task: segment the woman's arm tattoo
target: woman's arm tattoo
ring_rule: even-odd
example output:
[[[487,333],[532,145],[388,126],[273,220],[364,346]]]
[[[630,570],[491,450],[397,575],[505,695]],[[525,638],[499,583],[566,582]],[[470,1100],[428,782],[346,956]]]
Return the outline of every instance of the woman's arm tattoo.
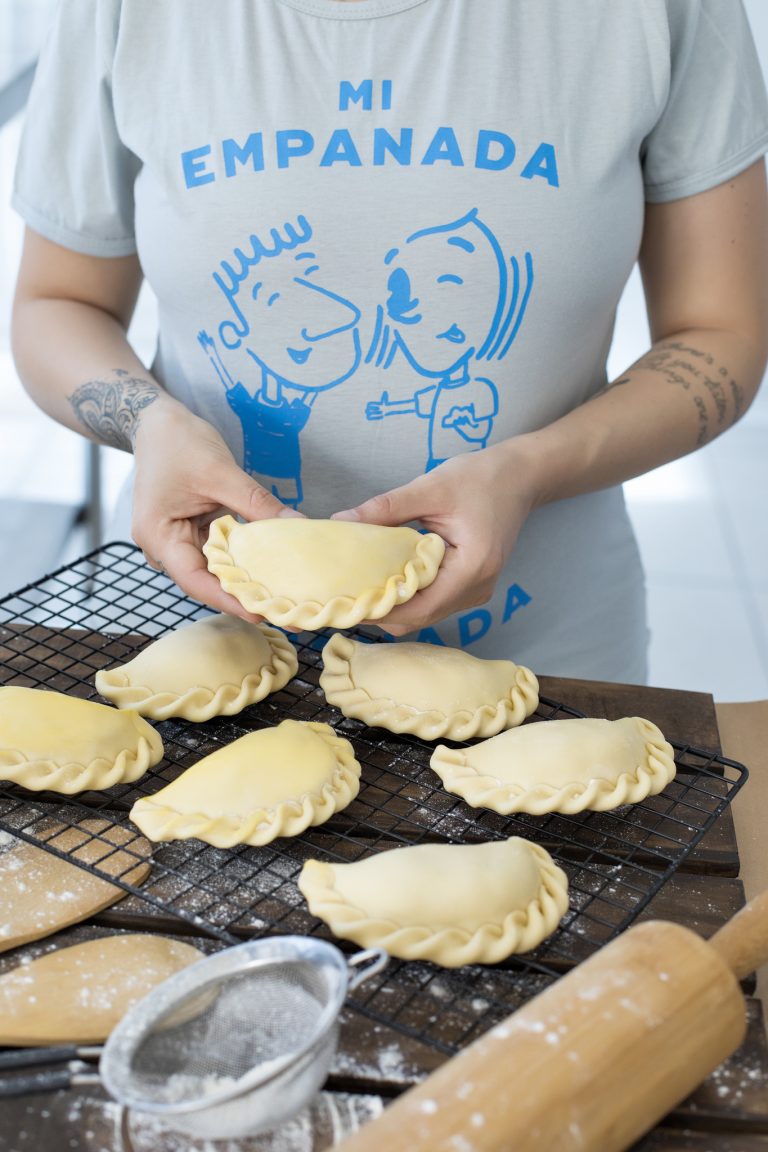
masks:
[[[639,370],[655,372],[672,384],[688,392],[697,412],[698,424],[697,447],[701,447],[740,417],[745,409],[744,389],[731,377],[728,368],[717,364],[710,353],[696,349],[679,341],[669,341],[661,344],[636,362],[631,371]],[[606,386],[597,395],[603,395],[618,385],[632,382],[631,374]]]
[[[151,380],[130,376],[125,370],[115,370],[116,380],[92,380],[78,387],[68,399],[80,423],[104,444],[127,451],[132,452],[136,433],[143,410],[154,402],[161,394],[160,386]]]

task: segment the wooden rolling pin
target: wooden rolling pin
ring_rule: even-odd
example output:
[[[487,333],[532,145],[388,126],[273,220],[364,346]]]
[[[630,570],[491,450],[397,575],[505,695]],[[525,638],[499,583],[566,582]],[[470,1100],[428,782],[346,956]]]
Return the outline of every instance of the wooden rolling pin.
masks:
[[[385,1109],[383,1114],[338,1146],[344,1152],[568,1152],[622,1152],[657,1123],[743,1042],[746,1030],[745,1002],[738,982],[768,960],[768,892],[762,892],[707,942],[687,929],[668,922],[649,922],[632,928],[507,1018]]]

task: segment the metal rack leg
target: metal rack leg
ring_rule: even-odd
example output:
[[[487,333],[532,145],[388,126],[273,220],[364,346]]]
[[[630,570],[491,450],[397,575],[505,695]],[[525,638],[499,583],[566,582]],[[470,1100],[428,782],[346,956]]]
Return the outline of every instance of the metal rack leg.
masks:
[[[100,446],[94,442],[88,441],[86,447],[86,454],[85,501],[81,511],[79,519],[86,529],[88,550],[93,550],[99,547],[102,541],[101,480],[101,461]]]

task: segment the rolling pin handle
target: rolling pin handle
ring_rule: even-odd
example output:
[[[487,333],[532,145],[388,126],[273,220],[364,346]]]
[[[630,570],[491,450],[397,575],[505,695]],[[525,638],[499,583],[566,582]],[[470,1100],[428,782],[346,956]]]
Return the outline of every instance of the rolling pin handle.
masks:
[[[738,980],[742,980],[768,962],[768,889],[751,900],[712,937],[709,942],[731,969]]]

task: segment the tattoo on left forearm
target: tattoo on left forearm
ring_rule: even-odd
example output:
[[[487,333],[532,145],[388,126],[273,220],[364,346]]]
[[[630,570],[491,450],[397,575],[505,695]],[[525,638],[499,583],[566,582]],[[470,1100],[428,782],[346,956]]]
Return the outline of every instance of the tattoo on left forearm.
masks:
[[[133,451],[136,433],[142,412],[160,396],[161,390],[156,382],[139,377],[132,377],[125,370],[115,369],[116,380],[91,380],[78,387],[68,399],[81,424],[103,443],[129,452]]]

